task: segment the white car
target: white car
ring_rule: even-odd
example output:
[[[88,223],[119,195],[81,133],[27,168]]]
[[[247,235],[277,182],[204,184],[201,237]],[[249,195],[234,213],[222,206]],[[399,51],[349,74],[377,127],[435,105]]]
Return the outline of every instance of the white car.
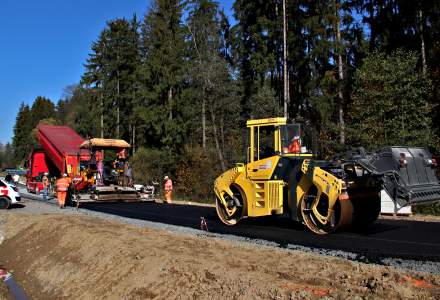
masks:
[[[20,200],[21,202],[21,196],[17,187],[4,181],[5,180],[0,179],[0,209],[8,209],[11,204],[15,204],[19,203]]]

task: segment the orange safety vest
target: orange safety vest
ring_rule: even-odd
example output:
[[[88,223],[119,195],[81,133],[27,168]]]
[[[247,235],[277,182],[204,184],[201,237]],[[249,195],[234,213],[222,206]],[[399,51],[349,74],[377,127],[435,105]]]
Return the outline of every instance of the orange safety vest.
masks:
[[[289,147],[289,153],[300,153],[300,146],[299,141],[298,139],[294,139]]]
[[[56,183],[56,187],[58,192],[67,192],[69,188],[70,184],[69,180],[66,178],[59,178]]]
[[[42,182],[43,182],[43,186],[45,187],[49,187],[50,184],[48,178],[45,176],[44,175]]]
[[[173,187],[173,185],[171,179],[167,179],[169,180],[166,180],[165,185],[165,191],[172,191]]]

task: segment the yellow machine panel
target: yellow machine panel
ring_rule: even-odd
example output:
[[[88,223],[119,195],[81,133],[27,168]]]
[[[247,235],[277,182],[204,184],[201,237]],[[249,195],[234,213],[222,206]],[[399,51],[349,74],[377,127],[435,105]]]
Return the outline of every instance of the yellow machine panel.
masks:
[[[253,189],[254,195],[254,201],[248,201],[248,216],[252,217],[263,216],[274,214],[279,214],[283,213],[283,190],[284,182],[280,180],[274,181],[255,181]]]

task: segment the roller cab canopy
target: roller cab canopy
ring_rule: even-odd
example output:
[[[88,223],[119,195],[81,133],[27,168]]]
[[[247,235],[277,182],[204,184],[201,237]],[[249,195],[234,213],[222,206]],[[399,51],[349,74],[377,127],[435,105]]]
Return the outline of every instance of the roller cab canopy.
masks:
[[[109,139],[97,138],[93,138],[83,142],[80,146],[81,149],[100,149],[98,150],[105,149],[116,149],[114,150],[126,149],[131,148],[131,145],[124,140],[118,139]]]

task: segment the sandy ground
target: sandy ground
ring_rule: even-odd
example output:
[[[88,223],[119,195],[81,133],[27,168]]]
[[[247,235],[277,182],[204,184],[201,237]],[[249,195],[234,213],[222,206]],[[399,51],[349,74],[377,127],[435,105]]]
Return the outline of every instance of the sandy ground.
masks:
[[[392,268],[352,262],[337,258],[326,257],[300,252],[217,239],[205,236],[180,235],[176,233],[151,228],[139,227],[102,219],[87,217],[66,211],[59,211],[54,208],[46,209],[47,205],[29,203],[25,206],[36,206],[30,215],[25,209],[14,209],[0,212],[0,233],[6,238],[0,246],[0,266],[10,271],[32,299],[320,299],[440,299],[440,275],[407,273]],[[8,296],[5,287],[0,284],[0,300]]]
[[[13,300],[12,296],[9,293],[8,289],[5,285],[0,283],[0,299],[11,300]]]

